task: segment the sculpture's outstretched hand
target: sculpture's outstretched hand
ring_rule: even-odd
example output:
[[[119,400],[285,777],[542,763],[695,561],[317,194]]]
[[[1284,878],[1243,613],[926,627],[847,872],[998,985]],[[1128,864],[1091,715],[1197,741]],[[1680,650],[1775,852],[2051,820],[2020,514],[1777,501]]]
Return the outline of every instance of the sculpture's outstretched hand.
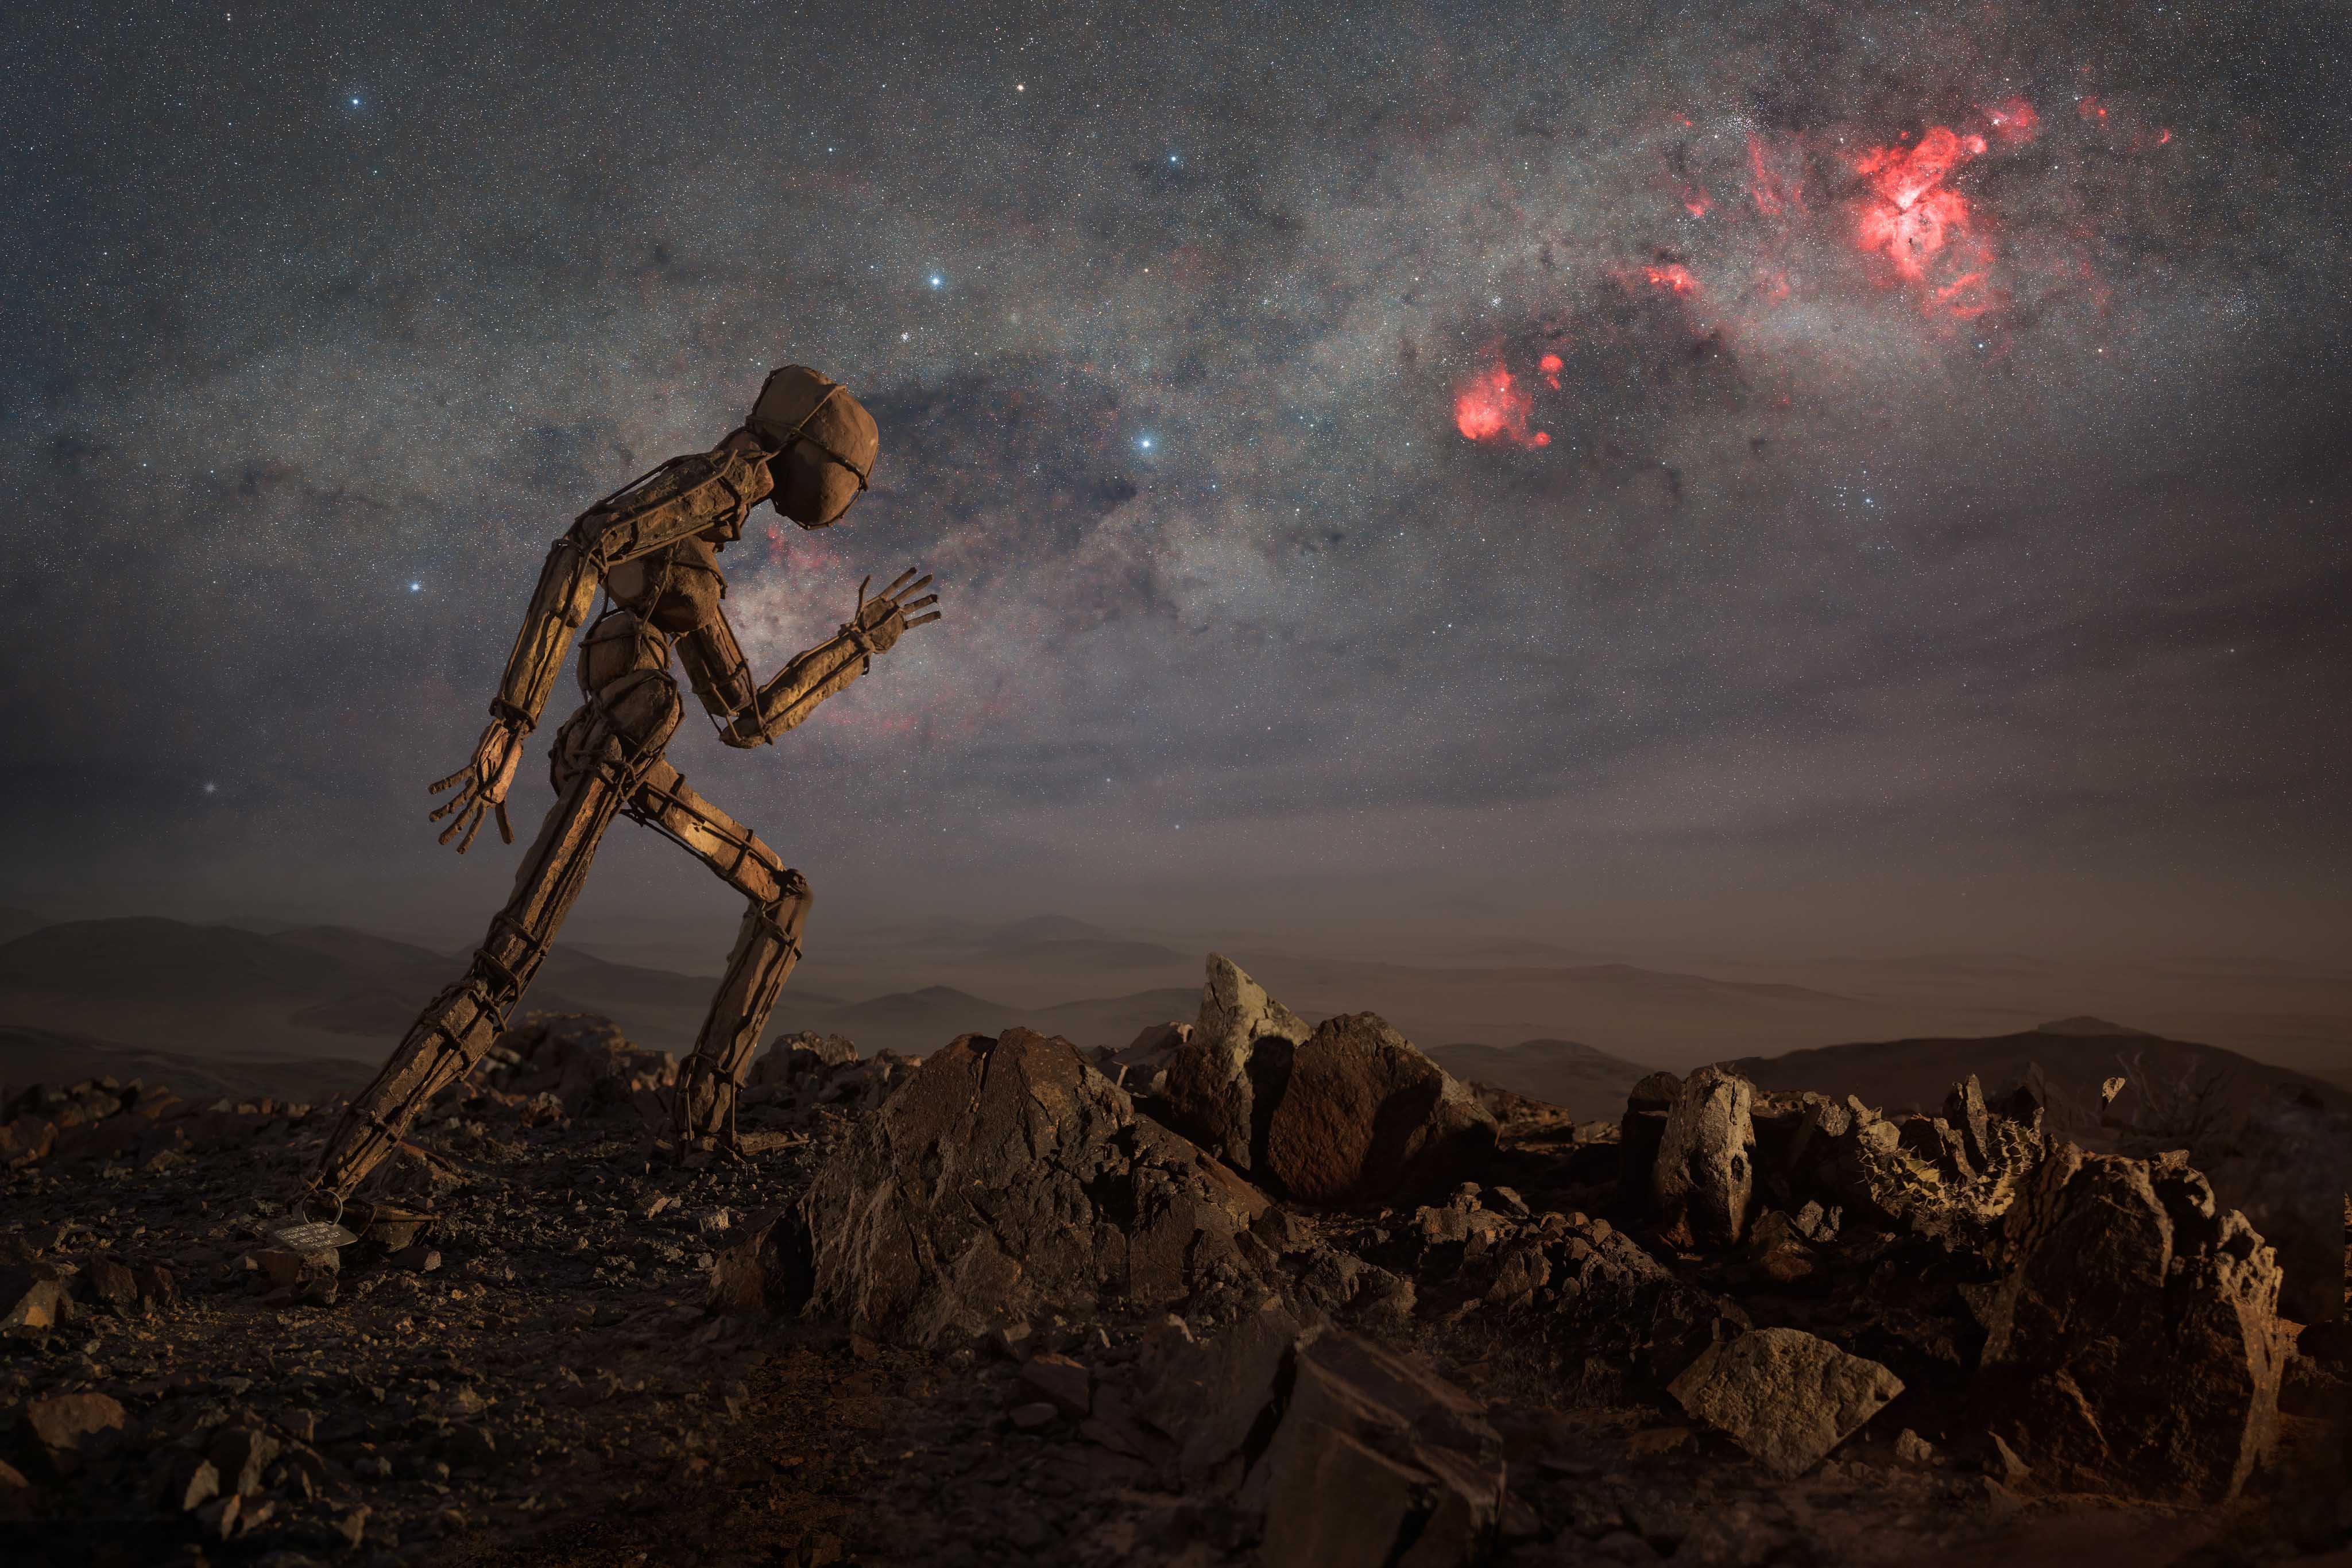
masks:
[[[917,569],[909,568],[879,594],[869,600],[865,595],[871,578],[860,582],[859,603],[852,622],[843,631],[861,631],[874,652],[886,652],[910,628],[940,619],[941,612],[935,610],[921,615],[909,614],[939,601],[937,592],[914,599],[908,598],[932,582],[929,574],[917,578]]]
[[[502,840],[510,844],[514,840],[503,803],[522,754],[522,733],[514,724],[498,717],[485,729],[468,766],[429,787],[436,795],[462,785],[458,794],[431,812],[430,821],[452,818],[437,841],[445,845],[463,831],[457,847],[460,854],[467,851],[486,815],[494,811]]]

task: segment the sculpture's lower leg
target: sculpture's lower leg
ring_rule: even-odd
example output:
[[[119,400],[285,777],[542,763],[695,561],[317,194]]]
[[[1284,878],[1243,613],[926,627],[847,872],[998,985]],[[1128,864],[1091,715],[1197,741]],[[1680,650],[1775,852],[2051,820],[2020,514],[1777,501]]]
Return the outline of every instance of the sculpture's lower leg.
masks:
[[[559,799],[519,870],[508,905],[495,916],[465,976],[430,1002],[373,1082],[353,1101],[322,1151],[311,1184],[313,1196],[337,1207],[396,1145],[409,1124],[436,1093],[467,1072],[491,1045],[546,956],[556,932],[583,887],[598,842],[638,781],[655,766],[677,716],[676,691],[663,679],[657,688],[642,685],[581,710],[559,735],[556,751]]]
[[[634,794],[627,811],[688,848],[751,901],[728,967],[674,1097],[674,1119],[681,1155],[715,1148],[731,1136],[735,1096],[769,1014],[800,956],[802,929],[814,897],[804,878],[789,868],[756,835],[689,789],[672,766],[658,765]]]

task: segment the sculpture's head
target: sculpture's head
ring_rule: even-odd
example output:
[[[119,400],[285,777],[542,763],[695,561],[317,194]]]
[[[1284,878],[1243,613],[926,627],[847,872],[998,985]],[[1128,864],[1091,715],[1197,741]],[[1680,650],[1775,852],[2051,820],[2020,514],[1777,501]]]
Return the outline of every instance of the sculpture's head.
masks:
[[[878,449],[878,432],[873,417],[847,389],[809,367],[790,365],[773,371],[765,383],[745,426],[772,453],[771,470],[775,485],[770,499],[779,512],[807,528],[824,528],[838,520],[866,486]]]

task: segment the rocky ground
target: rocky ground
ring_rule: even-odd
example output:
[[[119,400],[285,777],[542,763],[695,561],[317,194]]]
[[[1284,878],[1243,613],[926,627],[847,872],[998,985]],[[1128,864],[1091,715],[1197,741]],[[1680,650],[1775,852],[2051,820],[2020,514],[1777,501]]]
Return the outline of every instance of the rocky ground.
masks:
[[[270,1236],[335,1107],[179,1100],[152,1084],[18,1088],[0,1110],[0,1528],[36,1562],[1410,1564],[2273,1562],[2352,1552],[2352,1450],[2342,1405],[2352,1334],[2280,1320],[2276,1256],[2181,1159],[2085,1153],[2042,1134],[2032,1103],[1959,1084],[1943,1116],[1889,1119],[1818,1096],[1766,1096],[1726,1071],[1645,1080],[1612,1124],[1455,1083],[1369,1014],[1309,1028],[1218,960],[1196,1019],[1100,1057],[1022,1031],[949,1045],[918,1064],[802,1036],[762,1059],[740,1114],[741,1164],[678,1171],[653,1145],[675,1063],[589,1019],[532,1019],[418,1127],[377,1196],[430,1218],[379,1225],[341,1254],[289,1253]]]

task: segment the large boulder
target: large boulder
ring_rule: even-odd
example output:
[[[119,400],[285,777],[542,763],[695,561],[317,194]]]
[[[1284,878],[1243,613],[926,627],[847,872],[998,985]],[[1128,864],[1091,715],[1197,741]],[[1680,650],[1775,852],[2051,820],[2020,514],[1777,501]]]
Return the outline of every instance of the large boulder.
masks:
[[[1682,1083],[1664,1121],[1653,1168],[1653,1196],[1664,1233],[1685,1243],[1723,1247],[1742,1239],[1754,1184],[1753,1086],[1746,1077],[1725,1067],[1702,1067]]]
[[[1497,1138],[1496,1120],[1466,1086],[1447,1074],[1377,1016],[1364,1012],[1328,1019],[1294,1052],[1286,1081],[1267,1121],[1261,1174],[1286,1195],[1303,1203],[1340,1204],[1447,1187],[1492,1155]]]
[[[1349,1203],[1429,1192],[1449,1185],[1492,1155],[1498,1134],[1494,1115],[1474,1094],[1374,1014],[1341,1015],[1312,1030],[1229,961],[1213,954],[1199,1020],[1175,1050],[1161,1083],[1170,1120],[1204,1147],[1286,1197],[1306,1203]]]
[[[1811,1469],[1904,1390],[1904,1384],[1886,1366],[1846,1353],[1819,1337],[1792,1328],[1765,1328],[1708,1348],[1669,1385],[1673,1396],[1691,1416],[1723,1431],[1769,1470],[1792,1478]]]
[[[1253,1169],[1255,1152],[1264,1147],[1265,1124],[1289,1068],[1292,1049],[1307,1040],[1313,1030],[1226,957],[1211,953],[1198,1019],[1166,1066],[1163,1090],[1174,1124],[1205,1148],[1244,1172]]]
[[[999,1039],[966,1035],[924,1061],[894,1096],[863,1122],[813,1181],[803,1210],[812,1253],[814,1305],[873,1335],[924,1345],[975,1336],[1050,1309],[1090,1310],[1113,1300],[1141,1307],[1181,1301],[1213,1280],[1247,1281],[1263,1254],[1244,1236],[1268,1205],[1254,1188],[1179,1136],[1136,1114],[1131,1100],[1065,1040],[1015,1029]]]
[[[1989,1426],[2039,1477],[2077,1489],[2117,1490],[2179,1501],[2215,1501],[2233,1496],[2274,1441],[2280,1381],[2287,1346],[2275,1312],[2282,1276],[2272,1250],[2239,1213],[2218,1208],[2209,1183],[2177,1152],[2151,1160],[2091,1155],[2062,1144],[2022,1185],[2003,1225],[2011,1266],[1983,1306],[1988,1336],[1976,1391]]]

